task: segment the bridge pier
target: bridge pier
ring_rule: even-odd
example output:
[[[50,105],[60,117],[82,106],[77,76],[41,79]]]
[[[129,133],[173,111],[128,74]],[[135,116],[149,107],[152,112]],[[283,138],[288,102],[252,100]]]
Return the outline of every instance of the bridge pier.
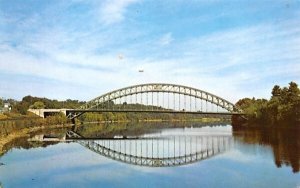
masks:
[[[67,111],[70,109],[28,109],[28,111],[37,115],[43,118],[44,118],[52,114],[56,114],[63,113],[65,115],[67,115]]]

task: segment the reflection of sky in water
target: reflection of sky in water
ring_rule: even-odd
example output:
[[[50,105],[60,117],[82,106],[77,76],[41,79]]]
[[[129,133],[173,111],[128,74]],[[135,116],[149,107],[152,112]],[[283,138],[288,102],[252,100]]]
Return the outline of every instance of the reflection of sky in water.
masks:
[[[294,174],[289,167],[277,168],[274,164],[271,148],[257,145],[246,145],[239,142],[234,142],[234,148],[228,152],[200,162],[178,167],[153,168],[136,166],[117,162],[99,155],[87,149],[76,143],[63,143],[45,148],[36,148],[28,150],[18,149],[14,149],[5,155],[0,159],[5,165],[0,167],[0,181],[4,187],[101,187],[159,187],[254,187],[295,187],[300,185],[300,173]]]

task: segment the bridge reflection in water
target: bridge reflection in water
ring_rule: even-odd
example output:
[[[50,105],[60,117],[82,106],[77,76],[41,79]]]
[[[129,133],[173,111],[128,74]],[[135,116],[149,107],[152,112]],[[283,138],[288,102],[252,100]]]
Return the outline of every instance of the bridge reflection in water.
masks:
[[[108,158],[128,164],[151,167],[168,167],[184,165],[193,163],[210,158],[217,155],[225,152],[229,150],[233,144],[233,140],[231,135],[178,135],[158,137],[125,138],[105,139],[91,140],[83,139],[77,134],[71,131],[67,133],[70,138],[77,138],[76,142],[96,153]]]

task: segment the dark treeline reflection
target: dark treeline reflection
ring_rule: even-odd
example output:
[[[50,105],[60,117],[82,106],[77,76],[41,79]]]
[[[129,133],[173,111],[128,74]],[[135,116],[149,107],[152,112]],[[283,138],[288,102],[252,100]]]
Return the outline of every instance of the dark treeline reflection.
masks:
[[[67,129],[65,128],[61,128],[57,129],[45,129],[33,132],[28,135],[27,134],[23,136],[15,138],[9,142],[7,143],[2,147],[0,147],[1,148],[0,153],[0,157],[10,150],[14,148],[23,149],[28,149],[42,147],[46,147],[50,145],[58,144],[59,142],[36,142],[29,142],[28,139],[33,136],[42,134],[45,135],[58,137],[62,137],[66,133]]]
[[[262,145],[271,146],[273,153],[275,165],[280,168],[283,165],[291,166],[294,173],[299,172],[300,168],[300,128],[274,128],[252,129],[239,129],[233,128],[233,134],[234,138],[247,144],[256,144]]]
[[[150,123],[150,122],[146,123],[142,122],[138,123],[137,122],[133,123],[122,123],[110,124],[112,123],[106,124],[91,124],[81,125],[75,128],[75,132],[79,134],[84,137],[93,138],[111,138],[115,136],[138,136],[146,134],[158,133],[164,129],[171,129],[180,128],[184,129],[186,127],[197,127],[212,126],[210,127],[217,126],[224,126],[229,124],[226,122],[223,123],[219,122],[218,123],[212,122],[184,122],[186,123],[180,122],[154,122]]]

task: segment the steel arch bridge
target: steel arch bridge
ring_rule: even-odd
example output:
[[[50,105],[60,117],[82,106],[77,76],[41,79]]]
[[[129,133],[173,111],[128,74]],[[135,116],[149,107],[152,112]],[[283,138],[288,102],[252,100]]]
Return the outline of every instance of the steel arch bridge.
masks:
[[[81,115],[86,112],[139,112],[162,113],[179,113],[202,114],[222,114],[229,115],[242,114],[244,113],[232,103],[218,96],[202,90],[182,85],[161,83],[151,83],[147,84],[143,84],[131,86],[115,90],[102,95],[89,101],[78,109],[67,110],[67,115],[71,120]]]
[[[136,139],[113,139],[91,140],[83,138],[72,130],[67,133],[68,138],[75,139],[75,142],[100,155],[113,160],[133,165],[152,167],[169,167],[180,166],[195,163],[212,157],[224,153],[229,150],[230,150],[233,144],[233,140],[231,135],[196,135],[182,136],[158,137],[148,137]]]

